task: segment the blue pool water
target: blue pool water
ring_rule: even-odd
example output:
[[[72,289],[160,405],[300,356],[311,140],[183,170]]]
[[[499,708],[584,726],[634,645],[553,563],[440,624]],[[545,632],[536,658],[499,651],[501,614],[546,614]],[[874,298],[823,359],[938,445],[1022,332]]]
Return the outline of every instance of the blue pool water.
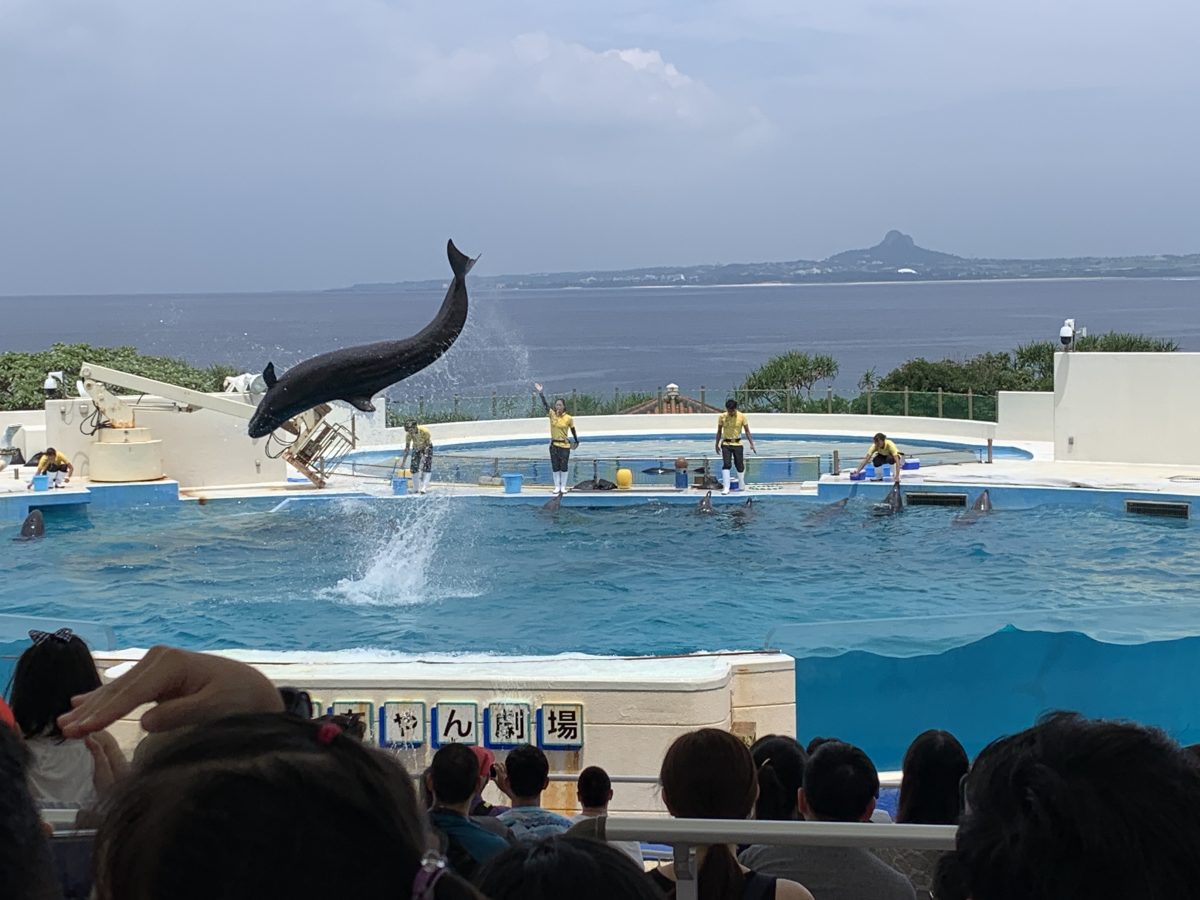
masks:
[[[1023,512],[998,512],[971,527],[955,526],[951,509],[913,508],[894,518],[874,518],[868,501],[852,500],[845,513],[820,520],[818,503],[765,497],[748,517],[729,507],[707,517],[686,506],[563,509],[554,516],[532,506],[433,495],[419,499],[337,500],[289,505],[277,512],[258,500],[130,511],[93,510],[89,517],[47,511],[47,539],[34,543],[0,542],[0,612],[103,622],[114,629],[119,647],[165,642],[191,647],[289,650],[373,648],[406,653],[637,654],[776,647],[799,657],[801,731],[838,727],[848,737],[868,697],[909,717],[935,712],[921,668],[954,653],[965,673],[991,672],[970,697],[978,718],[988,691],[1015,710],[1016,728],[1058,699],[1049,685],[1067,650],[1036,643],[1070,631],[1098,653],[1114,642],[1136,652],[1156,641],[1179,642],[1200,634],[1200,602],[1193,588],[1200,573],[1200,531],[1187,522],[1148,520],[1051,505]],[[1010,684],[971,654],[993,654],[995,640],[1007,641]],[[1134,681],[1112,673],[1124,686],[1109,690],[1105,671],[1088,677],[1097,696],[1111,701]],[[875,733],[858,737],[885,761],[896,750]],[[986,738],[997,733],[996,716],[987,716]],[[851,708],[834,695],[858,698]]]

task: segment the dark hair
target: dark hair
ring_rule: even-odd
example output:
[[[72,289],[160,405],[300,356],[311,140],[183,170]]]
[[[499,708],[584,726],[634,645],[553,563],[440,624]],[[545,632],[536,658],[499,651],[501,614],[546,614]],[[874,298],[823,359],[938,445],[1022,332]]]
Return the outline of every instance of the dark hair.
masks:
[[[728,732],[710,727],[683,734],[673,742],[665,756],[659,773],[664,800],[671,815],[683,818],[713,818],[743,820],[749,815],[754,805],[757,789],[756,771],[750,752],[742,741]],[[743,873],[734,856],[723,843],[709,846],[697,876],[699,900],[720,900],[741,896],[744,883]]]
[[[938,900],[971,900],[967,886],[962,864],[955,852],[951,851],[940,854],[933,872],[931,895]]]
[[[524,744],[510,751],[504,762],[511,789],[516,796],[524,798],[540,794],[545,788],[549,772],[549,762],[543,751],[531,744]]]
[[[873,440],[876,441],[886,441],[886,436],[883,432],[879,432],[874,435]]]
[[[755,806],[755,818],[759,820],[795,820],[798,816],[797,807],[798,791],[802,786],[807,754],[795,739],[788,736],[768,735],[758,739],[749,749],[757,769],[759,793]]]
[[[730,398],[725,401],[725,407],[727,411],[731,411],[737,408],[738,404],[736,399]]]
[[[596,766],[591,766],[584,769],[578,777],[577,788],[578,797],[582,806],[590,808],[603,807],[607,805],[610,799],[611,787],[611,781],[607,773],[603,768]]]
[[[487,863],[475,880],[480,889],[491,900],[609,900],[616,898],[635,900],[662,900],[663,894],[627,855],[609,845],[586,838],[557,835],[535,843],[520,844],[498,854]]]
[[[257,900],[262,897],[318,898],[393,894],[406,897],[427,846],[426,834],[410,778],[397,760],[343,733],[331,737],[315,722],[280,713],[239,715],[169,735],[144,758],[136,775],[124,780],[112,797],[96,837],[96,897],[100,900],[145,900],[166,896],[178,900]],[[444,900],[477,896],[463,881],[446,874],[437,883],[435,896]],[[317,859],[354,859],[354,865],[309,865]]]
[[[820,745],[808,760],[803,777],[803,787],[808,806],[813,814],[822,819],[841,822],[856,822],[861,820],[871,802],[879,793],[879,778],[874,765],[864,752],[856,746],[839,741],[830,741]]]
[[[916,737],[906,751],[902,765],[902,778],[896,819],[897,823],[953,825],[957,823],[959,814],[959,783],[969,768],[968,756],[960,743],[951,733],[940,730],[927,730]]]
[[[91,691],[101,686],[101,681],[88,646],[79,636],[73,634],[66,640],[53,636],[27,647],[18,660],[10,685],[11,708],[23,735],[28,738],[37,735],[59,736],[56,718],[71,709],[71,697]]]
[[[329,723],[337,726],[347,734],[361,741],[366,739],[367,725],[364,711],[348,711],[344,713],[336,713],[319,716],[312,720],[319,725]]]
[[[3,887],[5,897],[15,900],[58,896],[58,888],[49,847],[42,829],[40,817],[27,780],[29,752],[16,731],[0,722],[0,883]]]
[[[814,754],[817,748],[826,743],[833,742],[840,742],[840,738],[816,736],[810,739],[806,747],[807,756],[811,757]]]
[[[440,747],[433,757],[429,770],[435,801],[451,804],[460,804],[474,797],[479,787],[479,762],[471,747],[464,744],[452,743]]]
[[[1043,900],[1078,897],[1162,900],[1194,896],[1200,879],[1200,764],[1161,731],[1131,723],[1085,719],[1075,713],[1052,713],[1028,730],[992,743],[979,754],[965,784],[966,807],[957,833],[957,853],[972,900]]]
[[[55,447],[47,447],[44,451],[44,455],[51,455],[56,453]]]

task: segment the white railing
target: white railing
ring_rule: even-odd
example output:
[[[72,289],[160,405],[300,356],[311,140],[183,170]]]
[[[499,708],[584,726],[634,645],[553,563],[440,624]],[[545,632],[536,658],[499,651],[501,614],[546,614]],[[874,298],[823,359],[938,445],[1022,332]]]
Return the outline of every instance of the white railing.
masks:
[[[953,850],[955,845],[956,826],[810,822],[802,821],[752,821],[738,822],[721,819],[690,819],[614,816],[603,820],[599,838],[611,841],[641,841],[672,845],[675,869],[677,900],[696,900],[698,888],[696,878],[696,848],[715,844],[757,844],[807,846],[846,846],[868,848],[893,847],[911,849]]]

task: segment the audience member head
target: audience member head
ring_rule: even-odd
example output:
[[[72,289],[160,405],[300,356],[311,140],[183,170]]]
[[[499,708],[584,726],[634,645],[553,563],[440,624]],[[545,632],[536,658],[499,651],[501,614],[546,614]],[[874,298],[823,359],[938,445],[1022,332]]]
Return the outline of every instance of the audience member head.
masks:
[[[487,863],[476,880],[481,891],[492,900],[604,900],[662,900],[662,894],[628,856],[606,844],[579,837],[555,836],[538,842],[517,845],[499,854]]]
[[[599,810],[606,809],[613,796],[610,778],[605,770],[597,766],[591,766],[586,768],[580,773],[577,784],[577,797],[582,808],[592,810]]]
[[[793,820],[798,818],[798,792],[802,786],[807,754],[795,739],[787,736],[767,735],[757,740],[750,749],[757,771],[759,792],[755,807],[755,818],[759,820]]]
[[[682,735],[673,742],[665,756],[659,773],[663,800],[671,815],[682,818],[711,818],[744,820],[751,814],[757,794],[756,770],[750,752],[741,740],[729,733],[718,729],[705,728]],[[698,887],[700,900],[723,900],[728,897],[740,897],[743,886],[743,875],[735,857],[726,845],[715,845],[708,848],[698,874]]]
[[[938,730],[928,730],[917,736],[906,751],[902,765],[902,777],[896,821],[900,823],[953,825],[957,823],[959,812],[959,783],[970,767],[967,755],[959,741],[949,732]]]
[[[435,801],[440,804],[451,806],[469,805],[475,796],[480,786],[479,764],[475,754],[469,746],[453,743],[442,746],[435,754],[428,772]]]
[[[823,744],[840,740],[834,737],[829,737],[817,736],[810,739],[805,749],[808,756],[811,757],[815,752],[817,748]]]
[[[97,900],[212,900],[255,900],[270,896],[326,900],[331,897],[377,895],[408,898],[428,843],[411,779],[395,759],[342,732],[336,725],[271,713],[238,715],[169,735],[118,788],[107,809],[95,842]],[[440,877],[431,896],[442,899],[478,896],[459,880],[448,874]],[[353,860],[349,865],[310,865],[317,859]]]
[[[800,811],[805,819],[840,822],[868,821],[873,813],[879,792],[879,778],[873,763],[860,748],[840,741],[830,741],[820,745],[809,758],[803,775],[803,787],[799,800]]]
[[[970,896],[961,862],[955,852],[951,851],[940,854],[933,874],[931,895],[938,900],[970,900]]]
[[[530,744],[524,744],[510,751],[504,762],[505,769],[514,800],[527,801],[534,801],[535,805],[540,804],[540,794],[548,786],[549,764],[548,759],[542,750]]]
[[[3,896],[12,900],[26,900],[57,896],[56,877],[41,820],[27,781],[28,749],[14,729],[7,725],[0,725],[0,883],[3,887]]]
[[[728,413],[733,413],[737,411],[738,407],[738,402],[732,398],[728,398],[725,403],[725,408]]]
[[[1129,723],[1087,719],[1072,713],[1053,713],[1026,731],[994,742],[979,754],[965,784],[965,806],[957,836],[957,853],[971,900],[1059,900],[1073,897],[1165,900],[1195,895],[1200,881],[1200,771],[1196,759],[1158,730]]]
[[[71,709],[70,697],[100,688],[101,681],[87,643],[66,628],[54,632],[30,631],[33,642],[19,657],[12,679],[10,693],[12,710],[22,733],[26,738],[40,735],[55,736],[59,734],[56,718]]]

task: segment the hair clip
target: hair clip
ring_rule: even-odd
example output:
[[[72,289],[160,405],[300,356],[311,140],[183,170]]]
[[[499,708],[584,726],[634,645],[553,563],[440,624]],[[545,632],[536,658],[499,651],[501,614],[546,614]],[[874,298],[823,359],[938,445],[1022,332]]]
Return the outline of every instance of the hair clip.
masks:
[[[342,733],[341,727],[332,722],[325,722],[319,726],[316,739],[319,744],[325,745],[329,745],[336,737]]]
[[[35,646],[44,643],[52,638],[62,643],[69,643],[74,636],[73,631],[69,628],[65,627],[59,629],[54,632],[49,632],[33,629],[28,632],[30,638]]]
[[[414,876],[411,893],[412,900],[431,900],[435,895],[435,888],[437,881],[447,872],[447,860],[438,853],[432,850],[426,852],[422,858],[420,866]]]

